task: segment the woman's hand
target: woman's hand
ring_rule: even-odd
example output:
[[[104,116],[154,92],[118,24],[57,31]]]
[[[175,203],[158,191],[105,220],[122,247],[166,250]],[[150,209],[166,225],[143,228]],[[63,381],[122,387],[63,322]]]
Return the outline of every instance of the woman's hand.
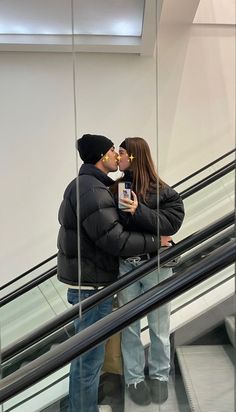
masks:
[[[120,199],[120,202],[127,207],[123,208],[125,209],[122,208],[122,211],[131,213],[133,216],[138,206],[138,200],[136,195],[132,190],[131,192],[133,199],[128,199],[124,198]]]
[[[167,247],[171,246],[171,243],[170,243],[172,239],[172,237],[170,236],[161,236],[161,246],[163,247]]]

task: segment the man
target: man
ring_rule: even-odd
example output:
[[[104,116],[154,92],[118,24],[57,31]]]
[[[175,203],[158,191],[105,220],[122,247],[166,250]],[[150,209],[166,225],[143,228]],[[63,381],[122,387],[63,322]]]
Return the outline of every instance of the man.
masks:
[[[157,237],[149,234],[125,231],[119,221],[119,217],[113,196],[108,187],[115,183],[106,175],[117,170],[117,155],[112,141],[105,136],[85,134],[77,142],[77,148],[84,163],[80,169],[78,179],[74,179],[65,190],[64,197],[59,212],[60,228],[58,238],[58,279],[68,285],[68,301],[74,304],[94,294],[99,289],[115,281],[119,271],[119,256],[127,257],[156,252],[158,245]],[[73,360],[71,364],[70,373],[69,400],[69,412],[98,412],[97,402],[99,378],[104,359],[104,343],[89,351],[82,356]],[[80,318],[75,320],[75,329],[77,333],[112,312],[112,297],[88,312]]]

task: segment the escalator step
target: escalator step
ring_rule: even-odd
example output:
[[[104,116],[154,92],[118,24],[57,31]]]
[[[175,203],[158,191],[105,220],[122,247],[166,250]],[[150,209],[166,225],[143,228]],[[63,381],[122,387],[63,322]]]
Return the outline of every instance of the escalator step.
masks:
[[[234,412],[234,368],[232,360],[234,356],[234,348],[230,345],[194,345],[192,346],[183,346],[176,349],[179,363],[183,379],[191,410],[195,412]]]
[[[225,326],[230,340],[233,346],[236,348],[236,344],[235,329],[235,316],[234,315],[226,317],[225,322]]]

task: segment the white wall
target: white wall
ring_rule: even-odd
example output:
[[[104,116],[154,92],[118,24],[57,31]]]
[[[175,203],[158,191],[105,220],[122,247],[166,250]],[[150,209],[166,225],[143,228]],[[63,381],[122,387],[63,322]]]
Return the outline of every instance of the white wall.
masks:
[[[65,186],[75,176],[76,168],[74,142],[74,128],[72,74],[72,60],[70,54],[44,53],[2,53],[0,54],[1,128],[1,189],[1,283],[5,282],[56,251],[56,240],[58,228],[57,213]],[[161,176],[171,184],[234,146],[234,42],[233,29],[223,28],[213,31],[207,28],[194,28],[186,33],[160,32],[159,45],[159,110],[159,167]],[[153,149],[153,155],[156,159],[156,67],[155,58],[132,55],[80,54],[77,60],[77,107],[78,135],[87,132],[105,133],[117,144],[126,136],[139,135],[147,138]]]
[[[202,166],[235,146],[235,48],[234,29],[229,27],[221,28],[206,26],[194,26],[190,27],[162,27],[159,36],[159,133],[160,159],[161,170],[168,170],[168,176],[171,182],[178,181],[181,177]]]
[[[0,53],[1,126],[1,230],[1,283],[15,276],[56,251],[56,238],[57,224],[56,215],[61,196],[62,186],[73,174],[75,170],[73,154],[69,144],[72,140],[73,130],[72,87],[71,74],[71,59],[69,55],[57,55],[17,53]]]
[[[222,2],[221,0],[201,0],[194,19],[194,23],[227,24],[235,24],[236,17],[235,12],[235,0],[226,0]]]

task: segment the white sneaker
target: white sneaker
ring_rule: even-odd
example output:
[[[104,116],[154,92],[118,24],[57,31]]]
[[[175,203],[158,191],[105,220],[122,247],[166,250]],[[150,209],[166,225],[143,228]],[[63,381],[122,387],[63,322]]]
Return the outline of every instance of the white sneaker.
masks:
[[[112,412],[112,407],[111,409],[110,405],[100,405],[99,408],[99,412]]]

